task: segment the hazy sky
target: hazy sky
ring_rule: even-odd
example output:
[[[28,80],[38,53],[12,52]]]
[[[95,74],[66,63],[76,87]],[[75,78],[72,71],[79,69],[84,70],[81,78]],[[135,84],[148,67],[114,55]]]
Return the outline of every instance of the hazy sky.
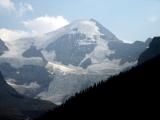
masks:
[[[150,37],[157,35],[160,35],[160,0],[0,0],[0,37],[4,39],[14,39],[32,34],[36,35],[37,34],[51,31],[61,27],[68,24],[74,20],[86,18],[93,18],[100,22],[103,25],[118,37],[119,39],[131,42],[137,40],[141,40],[143,41]]]

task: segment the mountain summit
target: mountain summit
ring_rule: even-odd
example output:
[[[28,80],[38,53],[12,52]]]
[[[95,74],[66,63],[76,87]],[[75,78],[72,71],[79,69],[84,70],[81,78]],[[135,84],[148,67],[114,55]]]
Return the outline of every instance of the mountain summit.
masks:
[[[109,41],[118,41],[118,39],[108,30],[104,28],[104,27],[94,20],[79,20],[75,21],[69,25],[63,28],[58,30],[60,35],[58,39],[57,37],[55,40],[55,37],[51,38],[53,42],[52,42],[48,45],[47,45],[45,49],[49,52],[54,51],[56,55],[56,56],[55,60],[63,64],[68,65],[70,64],[75,66],[79,66],[85,68],[86,68],[93,63],[97,63],[101,62],[105,60],[106,56],[113,52],[113,51],[109,49],[108,44]],[[51,33],[54,34],[56,33]]]

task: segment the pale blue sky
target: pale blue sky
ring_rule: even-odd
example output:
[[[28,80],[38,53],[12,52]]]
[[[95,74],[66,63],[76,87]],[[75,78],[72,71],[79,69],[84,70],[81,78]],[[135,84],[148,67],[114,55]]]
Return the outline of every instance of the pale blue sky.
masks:
[[[103,25],[113,33],[120,39],[127,41],[131,41],[140,40],[144,41],[145,40],[149,37],[155,36],[156,35],[160,35],[160,1],[158,0],[9,0],[14,3],[17,8],[20,3],[27,3],[31,5],[33,9],[33,10],[29,12],[25,12],[23,15],[16,16],[15,14],[8,10],[4,9],[4,7],[0,6],[0,28],[26,30],[22,22],[23,21],[34,19],[38,17],[47,15],[50,16],[62,16],[70,22],[77,19],[86,18],[93,18],[100,22]]]

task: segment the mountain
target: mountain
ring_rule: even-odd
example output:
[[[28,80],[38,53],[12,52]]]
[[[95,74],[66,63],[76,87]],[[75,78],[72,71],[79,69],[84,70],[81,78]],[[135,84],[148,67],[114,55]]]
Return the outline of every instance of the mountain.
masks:
[[[125,43],[117,38],[116,36],[100,24],[100,23],[93,19],[89,19],[91,20],[78,20],[63,28],[58,30],[59,31],[49,33],[47,36],[52,36],[46,40],[48,43],[43,46],[46,51],[50,53],[54,52],[55,53],[54,60],[64,65],[70,65],[77,66],[81,67],[85,69],[91,65],[103,62],[105,62],[108,60],[119,59],[122,64],[126,63],[127,62],[135,62],[138,58],[142,51],[144,51],[148,45],[148,44],[143,42],[137,41],[133,44]],[[54,61],[50,59],[49,61]]]
[[[90,118],[90,119],[98,117],[99,119],[104,118],[102,119],[118,118],[132,118],[146,118],[159,116],[158,110],[159,99],[160,101],[159,96],[158,96],[160,92],[159,83],[160,78],[158,69],[160,68],[160,56],[158,56],[146,62],[133,68],[128,71],[119,74],[119,75],[111,77],[106,81],[101,82],[85,90],[80,93],[77,94],[62,105],[54,110],[49,112],[43,116],[38,119],[39,120],[48,120],[64,118],[67,119],[76,119],[77,117],[81,119],[86,118]]]
[[[37,97],[42,99],[49,100],[57,104],[61,104],[62,103],[71,96],[89,86],[91,86],[95,83],[100,81],[106,79],[111,76],[117,74],[121,71],[136,64],[139,56],[148,46],[148,42],[141,42],[137,41],[133,43],[126,43],[118,39],[115,35],[94,19],[88,19],[86,20],[81,20],[73,21],[68,25],[55,31],[39,36],[27,38],[24,38],[10,42],[6,42],[9,49],[9,51],[6,51],[0,58],[0,69],[6,79],[7,83],[23,94],[33,97]]]
[[[2,40],[0,38],[0,55],[1,55],[6,51],[8,51],[8,48]]]
[[[70,64],[76,66],[80,66],[86,68],[94,62],[97,62],[95,63],[105,60],[106,55],[111,53],[112,52],[108,47],[107,42],[112,41],[118,41],[118,38],[117,38],[109,31],[96,22],[92,20],[79,20],[81,21],[76,21],[71,24],[71,25],[65,27],[62,35],[53,42],[52,42],[48,45],[47,45],[45,49],[48,51],[55,51],[56,57],[56,61],[60,62],[65,65],[69,65]],[[91,61],[84,65],[84,62],[86,62],[86,60]]]
[[[140,64],[146,61],[155,57],[156,56],[160,55],[160,37],[154,37],[151,43],[150,44],[148,49],[143,52],[140,56],[138,60],[139,65]]]
[[[63,65],[71,65],[81,67],[85,69],[91,65],[93,64],[97,64],[102,62],[106,62],[109,58],[109,60],[118,59],[123,64],[127,62],[135,62],[137,57],[144,50],[148,47],[148,43],[137,41],[133,44],[125,43],[117,38],[116,36],[100,24],[100,23],[93,19],[88,19],[90,20],[79,20],[75,21],[68,25],[55,31],[39,36],[31,38],[25,38],[18,40],[15,41],[9,44],[11,50],[3,56],[7,56],[9,53],[8,57],[14,56],[13,55],[13,51],[15,52],[14,54],[17,58],[22,57],[24,61],[24,63],[27,58],[34,59],[32,58],[38,59],[47,60],[45,61],[56,62],[55,61],[62,64]],[[13,61],[12,64],[16,64]],[[32,61],[30,64],[34,64]],[[130,53],[130,57],[128,57],[129,55]],[[41,64],[40,61],[39,64]]]
[[[38,116],[43,114],[52,108],[52,109],[56,106],[52,103],[36,99],[34,99],[27,97],[23,96],[18,93],[11,87],[6,83],[1,73],[0,74],[0,108],[0,119],[3,120],[23,120],[30,119],[38,117]]]

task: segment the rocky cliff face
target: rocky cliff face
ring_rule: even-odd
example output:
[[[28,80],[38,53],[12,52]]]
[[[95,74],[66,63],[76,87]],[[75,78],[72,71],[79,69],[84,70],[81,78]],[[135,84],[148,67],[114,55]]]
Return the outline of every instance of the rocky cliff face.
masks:
[[[144,51],[140,56],[138,60],[138,62],[139,64],[144,63],[144,62],[153,58],[159,55],[160,55],[160,37],[157,37],[153,38],[153,39],[151,43],[150,42],[149,48]]]
[[[8,48],[2,40],[0,38],[0,54],[1,56],[4,52],[10,50]]]

